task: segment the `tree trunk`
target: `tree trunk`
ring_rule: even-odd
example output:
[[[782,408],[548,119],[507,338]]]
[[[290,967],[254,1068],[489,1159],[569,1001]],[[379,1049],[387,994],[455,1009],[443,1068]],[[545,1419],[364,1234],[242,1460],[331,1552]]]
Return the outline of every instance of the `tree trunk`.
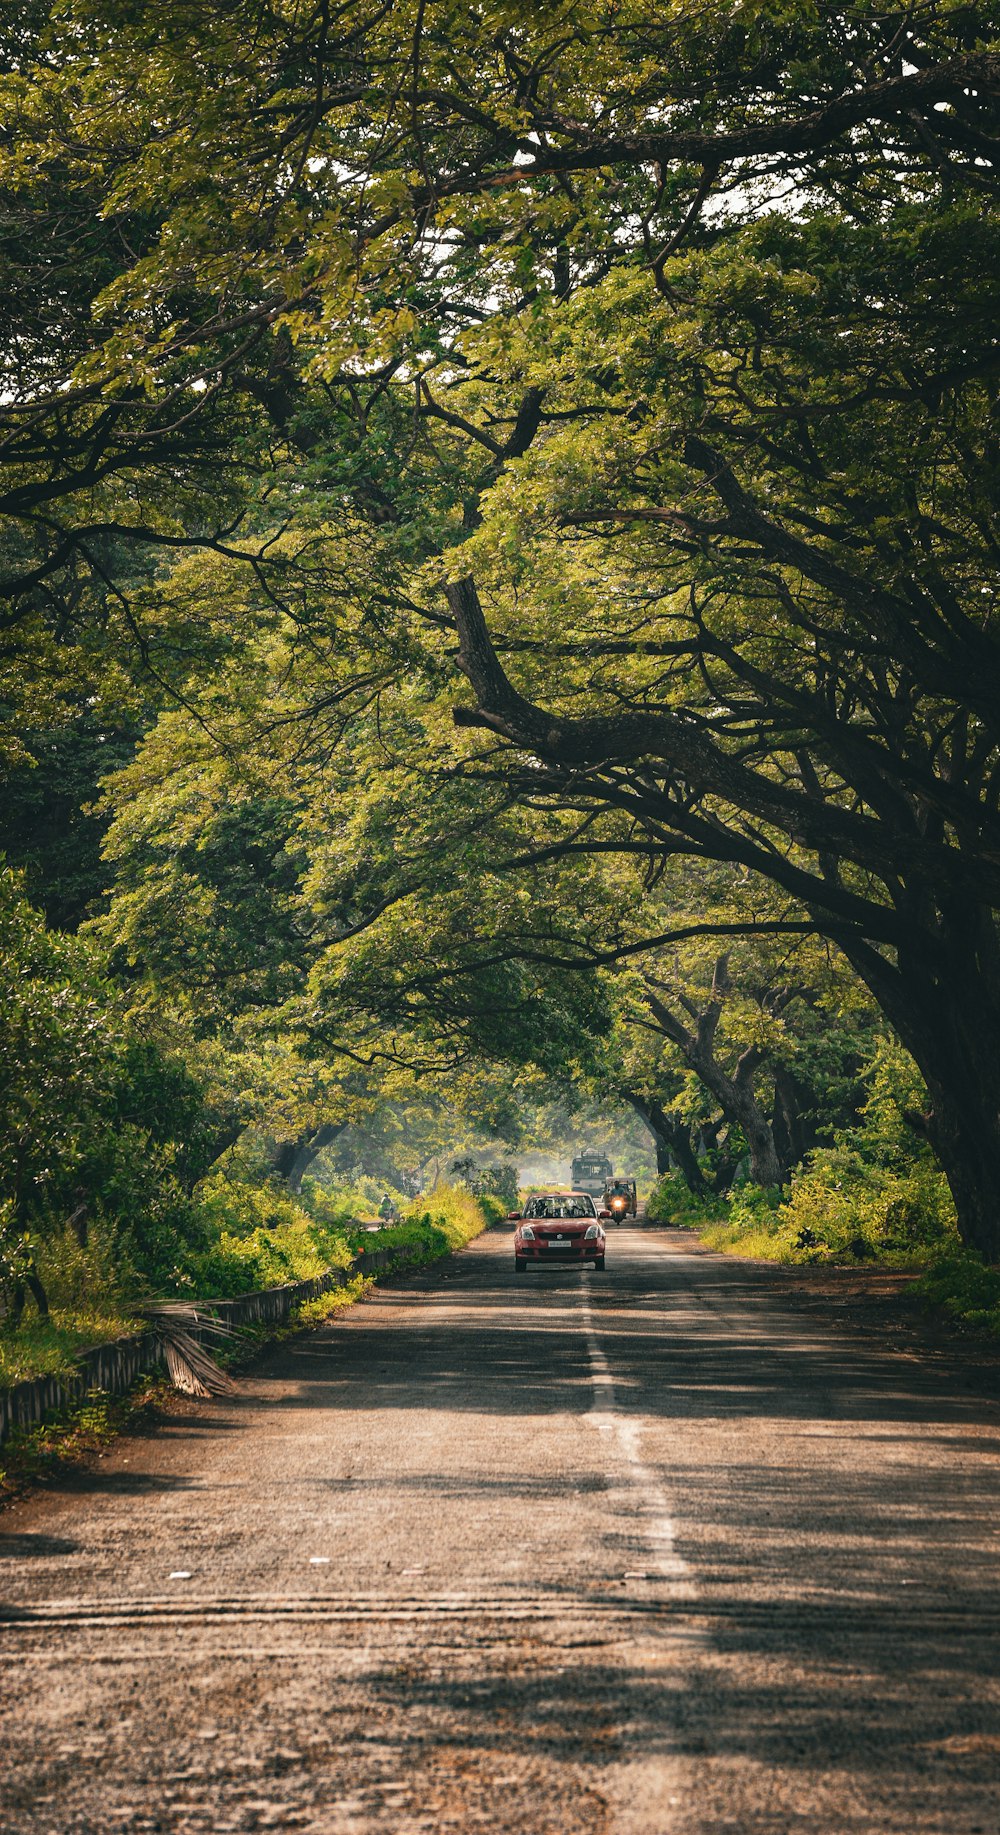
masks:
[[[78,1190],[76,1207],[67,1219],[67,1224],[74,1232],[78,1245],[82,1248],[86,1248],[88,1243],[88,1228],[89,1206],[84,1193]]]
[[[658,1174],[662,1176],[671,1170],[671,1156],[675,1161],[688,1188],[694,1195],[707,1196],[709,1189],[701,1170],[691,1139],[689,1127],[680,1117],[664,1109],[655,1099],[642,1097],[623,1089],[619,1094],[633,1107],[653,1136],[656,1152]]]
[[[750,1158],[750,1177],[753,1183],[764,1188],[780,1187],[786,1183],[787,1173],[778,1154],[771,1126],[764,1111],[751,1091],[740,1085],[738,1079],[734,1078],[727,1096],[729,1107],[726,1111],[738,1124],[746,1140]],[[725,1107],[720,1096],[720,1105]]]
[[[245,1120],[231,1120],[220,1127],[205,1149],[204,1161],[199,1157],[199,1169],[185,1176],[185,1187],[190,1193],[206,1171],[217,1165],[219,1160],[237,1143],[245,1129]]]
[[[715,1056],[715,1039],[724,999],[729,987],[728,958],[723,954],[716,965],[710,1002],[696,1017],[694,1031],[688,1028],[650,986],[646,990],[646,1001],[654,1021],[715,1100],[727,1120],[741,1129],[749,1147],[751,1180],[764,1188],[784,1185],[787,1175],[776,1149],[770,1123],[754,1092],[754,1080],[765,1055],[754,1045],[743,1052],[731,1076]]]
[[[293,1194],[300,1192],[303,1177],[320,1152],[334,1141],[347,1124],[324,1124],[314,1130],[306,1131],[294,1140],[282,1143],[279,1147],[274,1159],[274,1169]]]
[[[995,1091],[984,1099],[980,1090],[967,1108],[931,1083],[933,1111],[928,1132],[945,1173],[956,1207],[959,1229],[963,1240],[991,1263],[1000,1262],[1000,1112]]]
[[[702,1154],[711,1161],[711,1174],[706,1174],[702,1163],[702,1175],[713,1194],[718,1197],[727,1196],[734,1182],[739,1166],[739,1160],[732,1148],[732,1129],[727,1118],[723,1115],[719,1119],[703,1125],[700,1131]]]
[[[784,1165],[790,1168],[800,1163],[806,1154],[816,1144],[814,1130],[806,1127],[803,1117],[803,1091],[798,1081],[784,1066],[776,1064],[773,1068],[774,1098],[771,1126],[776,1150]]]
[[[16,1329],[22,1318],[25,1302],[25,1288],[29,1291],[34,1299],[40,1318],[49,1318],[49,1305],[46,1291],[33,1263],[14,1282],[8,1321],[11,1328]]]
[[[983,1005],[977,1005],[973,1024],[968,1024],[953,1002],[949,1023],[928,1030],[921,1026],[901,1033],[926,1082],[931,1103],[926,1132],[947,1179],[955,1203],[959,1230],[964,1242],[992,1262],[1000,1261],[1000,1059],[998,1055],[998,1032]]]
[[[915,932],[916,948],[899,951],[896,968],[883,975],[883,964],[848,951],[920,1069],[931,1098],[925,1129],[947,1179],[955,1203],[961,1239],[991,1262],[1000,1261],[1000,956],[994,912],[965,905],[949,907],[942,901],[934,943]]]
[[[669,1117],[670,1129],[669,1137],[670,1149],[688,1189],[696,1196],[706,1196],[709,1190],[691,1139],[689,1126],[677,1117]]]

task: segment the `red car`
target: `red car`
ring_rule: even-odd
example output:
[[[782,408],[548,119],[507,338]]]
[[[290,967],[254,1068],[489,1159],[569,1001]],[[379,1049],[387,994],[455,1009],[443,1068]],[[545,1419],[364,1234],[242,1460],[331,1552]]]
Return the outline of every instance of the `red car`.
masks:
[[[608,1214],[598,1211],[591,1196],[584,1192],[551,1192],[532,1195],[522,1211],[508,1214],[517,1224],[514,1241],[515,1271],[524,1272],[529,1263],[565,1261],[580,1263],[591,1261],[599,1271],[605,1267],[606,1234],[600,1219]]]

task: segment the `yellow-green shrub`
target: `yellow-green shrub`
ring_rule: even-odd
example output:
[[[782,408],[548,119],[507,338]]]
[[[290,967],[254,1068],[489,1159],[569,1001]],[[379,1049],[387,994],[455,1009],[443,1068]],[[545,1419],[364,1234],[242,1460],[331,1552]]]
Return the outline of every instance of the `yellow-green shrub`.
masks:
[[[487,1221],[486,1201],[474,1198],[465,1188],[441,1184],[432,1192],[415,1201],[405,1212],[405,1221],[418,1222],[442,1231],[450,1247],[455,1248],[463,1246],[482,1231]]]
[[[794,1240],[805,1237],[804,1247],[833,1258],[844,1255],[896,1262],[926,1259],[957,1239],[954,1207],[945,1177],[931,1162],[917,1161],[905,1172],[867,1163],[853,1150],[833,1148],[813,1153],[806,1167],[794,1175],[790,1194],[781,1208],[781,1221]],[[809,1235],[819,1240],[810,1245]]]

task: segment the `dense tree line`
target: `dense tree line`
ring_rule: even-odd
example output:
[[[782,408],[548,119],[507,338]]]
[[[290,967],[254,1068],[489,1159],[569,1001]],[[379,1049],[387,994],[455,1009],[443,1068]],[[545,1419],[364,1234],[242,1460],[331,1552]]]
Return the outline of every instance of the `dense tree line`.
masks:
[[[913,1056],[926,1086],[905,1125],[940,1156],[967,1242],[997,1257],[1000,1154],[996,548],[997,51],[989,9],[971,6],[649,9],[618,5],[228,4],[152,9],[38,1],[4,29],[0,465],[12,854],[60,924],[83,917],[132,1009],[172,1036],[205,1088],[222,1140],[272,1111],[292,1164],[371,1098],[372,1077],[466,1078],[482,1113],[507,1105],[521,1073],[629,1101],[694,1187],[728,1188],[739,1169],[769,1186],[859,1115],[864,1065],[890,1029]],[[46,772],[48,807],[73,785],[74,859],[29,816]]]

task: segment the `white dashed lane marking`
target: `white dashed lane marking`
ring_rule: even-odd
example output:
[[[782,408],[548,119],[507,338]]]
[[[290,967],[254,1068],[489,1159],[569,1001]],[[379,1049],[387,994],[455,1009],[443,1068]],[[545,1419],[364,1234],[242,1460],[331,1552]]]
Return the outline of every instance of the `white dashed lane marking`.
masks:
[[[581,1297],[583,1325],[590,1366],[592,1405],[585,1418],[599,1431],[611,1437],[615,1469],[607,1474],[620,1510],[640,1533],[645,1546],[643,1570],[627,1569],[622,1578],[668,1583],[674,1597],[690,1601],[696,1596],[693,1572],[678,1551],[670,1500],[657,1472],[644,1461],[641,1448],[642,1419],[620,1413],[616,1405],[614,1376],[595,1329],[589,1291],[583,1287]]]

